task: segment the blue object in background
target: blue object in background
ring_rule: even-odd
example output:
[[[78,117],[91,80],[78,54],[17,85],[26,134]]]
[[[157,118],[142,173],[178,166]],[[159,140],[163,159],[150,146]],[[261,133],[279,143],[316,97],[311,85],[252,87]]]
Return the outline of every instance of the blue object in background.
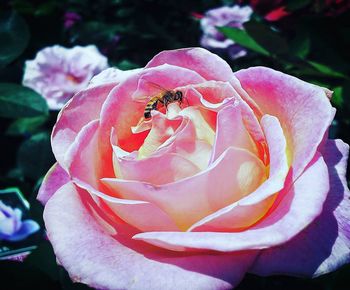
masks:
[[[22,221],[22,211],[18,208],[13,208],[5,204],[0,200],[0,240],[14,241],[18,241],[22,240],[26,238],[30,235],[38,231],[40,227],[37,222],[29,219]]]

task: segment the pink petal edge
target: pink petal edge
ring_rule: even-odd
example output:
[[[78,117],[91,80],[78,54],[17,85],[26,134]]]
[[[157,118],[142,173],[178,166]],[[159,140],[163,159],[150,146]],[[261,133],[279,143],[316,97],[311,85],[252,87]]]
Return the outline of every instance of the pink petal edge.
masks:
[[[207,80],[211,80],[228,81],[232,76],[232,71],[230,67],[223,59],[216,55],[203,48],[196,47],[194,48],[186,48],[174,50],[163,51],[156,55],[146,66],[145,68],[156,67],[163,64],[169,64],[180,67],[189,69],[194,71],[198,73]]]
[[[289,161],[293,168],[293,181],[302,173],[317,151],[318,146],[321,142],[334,117],[335,110],[331,105],[325,91],[320,87],[310,84],[292,76],[264,67],[251,67],[234,73],[243,88],[254,101],[262,112],[278,118],[286,135]]]
[[[40,187],[38,193],[37,198],[44,206],[47,202],[58,189],[69,181],[70,179],[69,175],[66,172],[58,163],[55,163],[50,169],[45,176]]]
[[[121,235],[109,236],[91,214],[92,210],[89,205],[89,201],[84,193],[75,188],[72,183],[68,183],[59,189],[47,204],[44,213],[44,218],[48,235],[58,259],[62,265],[68,272],[73,281],[84,283],[99,289],[189,289],[231,289],[239,283],[256,256],[256,252],[240,252],[229,254],[210,253],[191,255],[166,251],[151,247],[141,242],[125,238]]]
[[[308,225],[320,214],[329,189],[328,172],[325,162],[321,156],[317,154],[312,162],[303,174],[297,180],[292,187],[284,189],[280,194],[284,197],[279,206],[260,222],[248,229],[241,232],[226,233],[204,232],[188,232],[184,233],[172,232],[153,232],[136,234],[133,238],[138,240],[142,240],[158,246],[176,251],[180,251],[186,249],[203,249],[221,251],[234,251],[254,249],[262,249],[267,248],[281,244],[291,239]],[[309,193],[311,189],[313,194]]]
[[[323,154],[329,171],[330,181],[330,189],[321,214],[304,230],[291,240],[286,243],[276,247],[262,251],[250,272],[263,276],[270,275],[283,274],[306,277],[316,277],[333,271],[345,264],[350,262],[350,228],[349,224],[350,214],[350,193],[347,186],[346,175],[347,162],[349,150],[349,146],[340,140],[328,140],[324,147]]]

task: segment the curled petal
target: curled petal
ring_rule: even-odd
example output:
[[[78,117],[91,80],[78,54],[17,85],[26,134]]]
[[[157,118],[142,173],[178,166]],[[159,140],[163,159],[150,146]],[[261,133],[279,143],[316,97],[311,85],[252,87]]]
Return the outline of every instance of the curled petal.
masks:
[[[74,183],[77,187],[86,191],[91,195],[95,203],[102,208],[105,206],[108,211],[128,224],[142,231],[177,231],[179,229],[166,213],[154,204],[140,200],[123,199],[109,195],[101,191],[97,190],[88,184],[78,179],[73,179]]]
[[[100,73],[95,76],[90,80],[88,88],[102,85],[107,84],[113,83],[116,85],[122,82],[127,78],[134,74],[138,73],[141,69],[134,69],[125,71],[112,67],[114,68],[109,68],[104,70]]]
[[[185,158],[195,164],[199,169],[204,170],[208,167],[212,146],[204,140],[197,140],[196,130],[193,122],[189,118],[185,117],[181,125],[177,130],[175,134],[164,143],[162,145],[157,152],[157,155],[173,153],[177,154]]]
[[[165,154],[154,156],[139,160],[118,160],[118,172],[121,177],[126,180],[134,180],[151,183],[155,185],[159,185],[173,182],[196,174],[201,171],[194,163],[179,154],[171,153],[165,153]]]
[[[110,91],[116,84],[107,84],[79,92],[68,102],[59,114],[57,122],[53,130],[51,138],[52,149],[56,159],[61,166],[63,166],[63,161],[66,153],[70,146],[74,141],[81,128],[91,121],[99,118],[102,105]],[[84,112],[81,112],[82,108]]]
[[[217,111],[226,103],[227,99],[235,98],[240,99],[240,97],[238,94],[230,84],[231,83],[220,81],[206,81],[196,85],[190,85],[186,86],[185,95],[186,100],[193,106],[201,106],[209,110],[213,110]]]
[[[188,126],[191,124],[188,119],[181,118],[171,119],[166,118],[166,116],[158,112],[153,117],[152,128],[138,152],[129,153],[123,150],[118,146],[113,143],[115,139],[112,133],[111,140],[113,151],[113,164],[116,177],[131,180],[135,180],[147,182],[154,184],[163,184],[172,182],[198,173],[200,170],[196,164],[195,155],[192,154],[194,149],[195,142],[195,132],[193,126]],[[178,137],[186,139],[182,143]],[[183,155],[180,153],[188,153]]]
[[[196,73],[187,69],[168,65],[164,65],[154,68],[145,69],[129,77],[120,85],[113,90],[104,104],[101,113],[101,129],[100,142],[101,150],[107,153],[105,154],[111,157],[111,148],[104,148],[109,147],[109,143],[111,128],[118,124],[118,129],[116,133],[118,145],[123,149],[130,152],[138,149],[142,144],[146,134],[140,135],[134,134],[130,128],[136,126],[144,114],[145,107],[151,96],[155,93],[159,93],[159,88],[157,92],[154,87],[149,85],[151,83],[156,83],[167,89],[172,89],[186,84],[197,83],[204,81],[202,77]]]
[[[84,126],[77,136],[66,155],[64,162],[66,164],[69,173],[72,178],[77,178],[92,185],[93,187],[98,188],[99,176],[101,176],[101,167],[102,165],[97,148],[98,144],[99,120],[94,120]]]
[[[290,188],[285,188],[280,194],[283,198],[278,206],[267,216],[261,221],[252,227],[241,232],[226,233],[206,232],[188,232],[184,233],[172,232],[153,232],[136,234],[133,238],[138,240],[142,240],[157,246],[177,251],[187,249],[201,249],[221,251],[236,251],[256,249],[263,249],[282,244],[293,238],[305,228],[321,213],[323,205],[329,189],[328,170],[323,158],[319,155],[317,155],[307,169],[296,181]]]
[[[253,105],[254,102],[241,87],[237,77],[231,77],[230,82],[214,81],[208,81],[200,84],[188,86],[185,90],[185,97],[191,105],[200,107],[200,109],[204,108],[201,113],[208,124],[215,130],[217,129],[217,112],[221,111],[224,106],[233,105],[239,107],[241,114],[241,120],[246,128],[258,152],[259,156],[263,156],[266,152],[266,144],[265,137],[262,131],[261,127],[255,114],[258,110],[257,105]],[[268,164],[268,159],[266,155],[263,159],[265,164]],[[259,110],[259,120],[263,114]],[[246,100],[249,99],[249,104]]]
[[[184,121],[183,122],[182,118],[169,119],[164,115],[160,113],[156,112],[153,116],[153,120],[150,131],[138,151],[138,159],[149,157],[148,156],[156,152],[161,145],[167,141],[170,137],[174,136],[175,132],[177,131]]]
[[[323,207],[322,213],[304,230],[288,242],[277,247],[263,250],[259,256],[251,270],[251,272],[261,275],[287,274],[288,275],[313,277],[328,273],[335,270],[344,264],[350,262],[350,231],[348,221],[350,217],[350,194],[346,180],[346,171],[349,147],[340,140],[328,140],[324,148],[323,153],[328,169],[330,181],[330,189]]]
[[[240,252],[229,254],[210,253],[193,255],[185,255],[181,253],[172,253],[154,248],[142,242],[127,239],[122,235],[110,236],[97,222],[91,214],[90,207],[82,200],[81,196],[72,184],[69,183],[59,189],[57,193],[50,200],[45,208],[44,215],[48,236],[53,245],[55,253],[59,261],[67,270],[74,281],[85,283],[95,288],[102,289],[202,289],[210,290],[219,289],[230,289],[238,284],[256,256],[256,252]]]
[[[43,180],[37,196],[37,198],[44,206],[51,197],[61,186],[65,184],[70,180],[69,176],[65,170],[57,163],[55,163],[50,169],[45,176]]]
[[[213,147],[213,151],[211,159],[211,162],[215,161],[229,146],[245,149],[255,154],[257,153],[255,145],[248,132],[243,122],[242,117],[241,110],[238,105],[228,105],[220,111],[217,116],[217,126],[216,130],[215,143]]]
[[[293,165],[293,181],[299,176],[310,162],[323,138],[334,117],[335,111],[331,106],[324,90],[320,87],[307,83],[296,78],[268,68],[262,67],[256,67],[238,71],[235,74],[243,88],[254,101],[263,113],[275,116],[280,120],[283,130],[286,134],[289,163]]]
[[[172,183],[157,186],[152,184],[142,182],[108,178],[102,179],[103,183],[109,187],[114,192],[123,198],[141,200],[147,201],[155,204],[170,216],[171,216],[180,229],[185,230],[195,222],[209,214],[241,198],[256,189],[265,177],[265,172],[264,167],[260,160],[253,155],[246,151],[234,148],[230,148],[224,152],[220,158],[205,170],[191,177]],[[232,192],[232,188],[237,189]]]
[[[67,152],[67,158],[66,162],[72,179],[76,185],[88,191],[93,196],[96,203],[99,204],[101,199],[105,202],[114,213],[122,219],[137,228],[144,230],[158,230],[171,229],[176,230],[177,228],[171,220],[158,208],[154,205],[143,201],[136,201],[124,200],[112,197],[104,193],[105,188],[100,182],[99,177],[106,173],[103,169],[104,164],[101,163],[98,152],[98,143],[99,121],[95,120],[86,125],[79,133],[69,152]]]
[[[223,231],[242,230],[255,223],[266,214],[275,200],[277,193],[285,187],[290,185],[286,181],[288,171],[288,167],[286,155],[286,141],[281,126],[276,118],[266,114],[262,119],[262,125],[266,136],[271,158],[269,166],[270,170],[268,179],[264,182],[253,192],[241,199],[228,206],[223,208],[199,221],[190,228],[189,231]]]
[[[202,48],[185,48],[174,50],[164,51],[156,55],[146,66],[146,68],[159,66],[163,64],[169,64],[180,67],[189,69],[194,71],[198,73],[207,80],[212,80],[227,81],[232,75],[232,71],[230,67],[223,59],[216,55]]]

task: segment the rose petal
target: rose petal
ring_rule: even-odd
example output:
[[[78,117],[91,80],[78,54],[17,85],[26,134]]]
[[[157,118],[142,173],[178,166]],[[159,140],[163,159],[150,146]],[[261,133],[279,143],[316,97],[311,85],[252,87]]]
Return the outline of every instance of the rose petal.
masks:
[[[322,214],[314,220],[312,224],[291,240],[283,245],[269,249],[263,250],[254,265],[251,271],[259,275],[269,275],[282,274],[313,277],[333,271],[344,264],[350,262],[350,228],[348,222],[350,215],[350,194],[346,180],[346,169],[348,156],[349,146],[340,140],[328,140],[325,146],[323,154],[329,171],[330,183],[330,189],[323,208]]]
[[[179,115],[182,116],[189,118],[194,125],[196,137],[199,140],[205,141],[207,143],[211,145],[213,145],[215,137],[215,133],[213,129],[211,127],[206,121],[202,113],[198,108],[192,107],[187,107],[180,112]]]
[[[146,68],[155,67],[159,66],[163,64],[168,64],[192,70],[198,73],[207,80],[212,80],[227,81],[232,75],[232,71],[230,67],[223,59],[216,55],[202,48],[188,48],[173,50],[163,51],[156,55],[146,66]]]
[[[245,149],[254,154],[258,153],[257,152],[255,145],[246,129],[242,119],[241,108],[237,105],[229,105],[220,111],[217,116],[217,124],[215,140],[211,159],[210,163],[211,162],[215,161],[229,146]]]
[[[134,180],[151,183],[155,185],[160,185],[176,181],[194,175],[201,170],[192,162],[179,154],[171,153],[165,153],[161,155],[152,156],[145,159],[137,160],[118,160],[118,172],[120,177],[126,180]]]
[[[206,81],[199,84],[192,85],[186,86],[184,90],[185,94],[186,101],[190,103],[191,106],[201,106],[207,109],[212,110],[218,111],[223,105],[227,99],[234,98],[240,99],[240,97],[233,87],[228,82],[216,81]]]
[[[331,106],[329,101],[323,89],[314,85],[309,84],[296,78],[268,68],[262,67],[255,67],[236,72],[235,75],[241,83],[243,88],[256,103],[263,113],[275,116],[280,120],[283,130],[286,134],[288,154],[290,163],[293,167],[293,180],[299,176],[313,157],[334,116],[335,110]]]
[[[152,127],[143,144],[137,152],[128,153],[115,144],[114,129],[111,135],[111,142],[113,149],[113,164],[116,177],[131,180],[135,180],[147,182],[158,185],[172,182],[198,173],[200,169],[194,162],[194,157],[198,156],[193,154],[194,146],[184,146],[178,145],[188,141],[192,141],[195,146],[195,131],[193,125],[189,126],[189,120],[183,118],[169,119],[163,114],[156,112],[153,117]],[[181,143],[178,139],[179,135],[187,139]],[[188,153],[183,155],[181,153]],[[177,133],[179,131],[182,133]]]
[[[130,225],[142,231],[178,231],[179,229],[166,213],[153,204],[146,201],[122,199],[109,195],[97,190],[88,184],[80,180],[73,178],[73,181],[76,186],[88,192],[92,197],[98,206],[102,208],[105,205],[109,211]]]
[[[235,75],[234,75],[230,78],[229,82],[231,85],[235,90],[247,104],[251,109],[254,113],[255,116],[259,119],[262,117],[263,113],[260,109],[256,103],[248,94],[242,87],[241,83]]]
[[[176,182],[157,186],[143,182],[122,180],[118,179],[108,178],[102,179],[103,183],[109,187],[112,191],[117,192],[122,198],[142,200],[152,202],[162,209],[170,216],[171,216],[180,229],[185,230],[195,222],[207,215],[241,198],[254,190],[262,182],[265,177],[265,172],[264,167],[260,160],[250,153],[246,151],[234,148],[229,148],[220,158],[205,170],[189,178],[183,179]],[[233,187],[237,190],[232,191]]]
[[[159,93],[159,88],[156,92],[154,87],[148,85],[146,90],[145,84],[152,83],[156,83],[167,89],[172,89],[180,86],[202,82],[204,79],[194,72],[184,68],[180,68],[166,64],[155,68],[145,69],[138,73],[130,77],[119,86],[111,92],[102,109],[101,114],[101,132],[103,133],[100,138],[101,140],[101,146],[107,146],[110,137],[109,133],[114,126],[118,123],[118,129],[116,132],[118,140],[118,145],[123,149],[130,152],[138,149],[144,140],[134,138],[133,133],[130,128],[137,125],[143,116],[145,108],[151,94]]]
[[[277,193],[285,187],[290,185],[285,183],[286,177],[289,169],[285,152],[286,150],[286,143],[284,135],[278,119],[269,115],[265,115],[261,120],[262,126],[264,130],[271,157],[270,166],[269,178],[254,191],[245,197],[228,206],[223,208],[199,221],[190,228],[189,231],[200,231],[204,232],[213,231],[224,231],[241,230],[255,223],[264,216],[271,206],[275,199]],[[230,114],[234,109],[228,107],[227,111]]]
[[[159,113],[160,112],[156,112],[153,116],[153,120],[150,131],[138,151],[138,158],[141,159],[147,157],[153,153],[165,142],[171,137],[174,136],[175,132],[183,122],[183,118],[169,119],[163,114]]]
[[[97,87],[84,90],[76,94],[65,106],[60,113],[56,124],[53,130],[51,138],[52,144],[52,149],[56,159],[61,166],[62,166],[65,154],[70,146],[72,144],[81,128],[91,121],[99,118],[101,107],[107,96],[115,84],[109,84],[103,85]],[[84,112],[82,114],[82,107]]]
[[[101,175],[101,167],[102,165],[97,148],[98,144],[99,120],[93,120],[82,128],[82,129],[77,135],[69,150],[66,154],[64,162],[68,170],[69,174],[72,178],[77,178],[83,181],[88,183],[95,188],[99,188],[99,178]]]
[[[55,163],[50,169],[45,176],[43,180],[38,193],[37,198],[44,206],[51,197],[57,190],[59,188],[70,180],[69,176],[63,168],[57,163]]]
[[[321,156],[317,155],[313,161],[303,174],[298,178],[291,188],[287,188],[279,194],[284,197],[278,206],[267,216],[263,220],[252,227],[242,232],[226,233],[202,232],[188,232],[184,233],[172,232],[161,232],[141,233],[134,236],[134,239],[145,241],[154,245],[173,250],[196,249],[205,249],[221,251],[235,251],[251,249],[262,249],[278,245],[284,243],[292,238],[310,224],[320,213],[327,194],[329,189],[328,171],[325,162]]]
[[[166,153],[174,153],[179,155],[185,158],[190,161],[197,166],[200,170],[204,170],[208,167],[212,146],[205,141],[201,140],[197,138],[196,130],[193,122],[188,118],[184,117],[181,125],[176,131],[174,135],[170,137],[167,141],[161,145],[156,153],[159,156]]]
[[[229,104],[238,102],[241,98],[234,90],[230,84],[226,82],[211,81],[207,81],[197,85],[190,85],[180,89],[184,95],[184,102],[190,105],[199,109],[201,114],[212,130],[216,130],[217,112],[219,112],[221,109]]]
[[[211,81],[204,82],[200,84],[188,86],[184,90],[185,98],[191,106],[199,106],[201,110],[201,113],[206,121],[214,131],[216,128],[217,114],[213,112],[219,112],[224,107],[230,105],[239,106],[241,113],[242,121],[254,143],[259,156],[264,156],[262,159],[265,164],[268,164],[268,157],[263,155],[266,154],[266,144],[264,135],[257,119],[251,107],[249,107],[245,100],[246,100],[250,97],[245,93],[244,101],[238,93],[242,95],[242,91],[246,92],[241,88],[239,81],[233,76],[230,81],[237,80],[234,82],[236,90],[238,87],[238,92],[228,83],[229,82]],[[249,104],[254,103],[251,99]],[[262,113],[260,111],[260,118],[262,117]]]
[[[141,71],[141,69],[135,69],[124,71],[114,67],[113,68],[109,68],[104,70],[100,73],[96,75],[90,80],[88,88],[102,85],[107,84],[113,83],[116,85],[122,82],[127,78]]]
[[[101,178],[103,170],[103,165],[99,157],[98,146],[99,121],[97,120],[91,122],[82,129],[67,154],[67,158],[66,163],[72,179],[76,185],[88,191],[93,196],[95,201],[99,204],[99,198],[103,200],[111,209],[115,214],[125,221],[137,228],[143,230],[178,230],[175,225],[166,214],[154,205],[143,201],[131,200],[122,200],[118,198],[111,197],[104,193],[105,189],[104,185],[100,183],[99,178]]]
[[[45,208],[44,215],[48,236],[52,244],[56,255],[61,264],[65,267],[74,281],[85,283],[95,288],[102,289],[206,289],[230,289],[238,284],[255,257],[255,252],[227,254],[223,255],[211,253],[194,255],[187,255],[171,253],[153,248],[141,242],[125,239],[122,234],[112,237],[105,232],[91,215],[72,184],[67,184],[59,189],[57,193],[50,200]]]

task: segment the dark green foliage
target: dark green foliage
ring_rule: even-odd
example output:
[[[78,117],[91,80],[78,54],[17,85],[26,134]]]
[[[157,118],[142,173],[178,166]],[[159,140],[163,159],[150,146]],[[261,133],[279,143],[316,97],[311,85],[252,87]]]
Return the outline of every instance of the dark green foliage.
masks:
[[[237,43],[244,47],[261,54],[268,56],[269,52],[264,48],[252,37],[251,37],[247,31],[232,27],[222,27],[218,29],[227,37],[234,40]]]
[[[2,12],[0,15],[0,44],[1,42],[0,51],[0,68],[8,64],[14,60],[23,52],[27,45],[29,40],[29,31],[28,27],[26,23],[14,10],[10,12]]]
[[[50,138],[49,134],[45,132],[40,133],[36,134],[22,143],[18,151],[18,167],[21,171],[24,177],[31,179],[36,180],[44,175],[50,167],[55,161],[51,149],[50,142]]]
[[[48,114],[48,107],[45,100],[37,93],[31,89],[16,84],[8,83],[0,83],[0,117],[14,118],[33,117]]]

